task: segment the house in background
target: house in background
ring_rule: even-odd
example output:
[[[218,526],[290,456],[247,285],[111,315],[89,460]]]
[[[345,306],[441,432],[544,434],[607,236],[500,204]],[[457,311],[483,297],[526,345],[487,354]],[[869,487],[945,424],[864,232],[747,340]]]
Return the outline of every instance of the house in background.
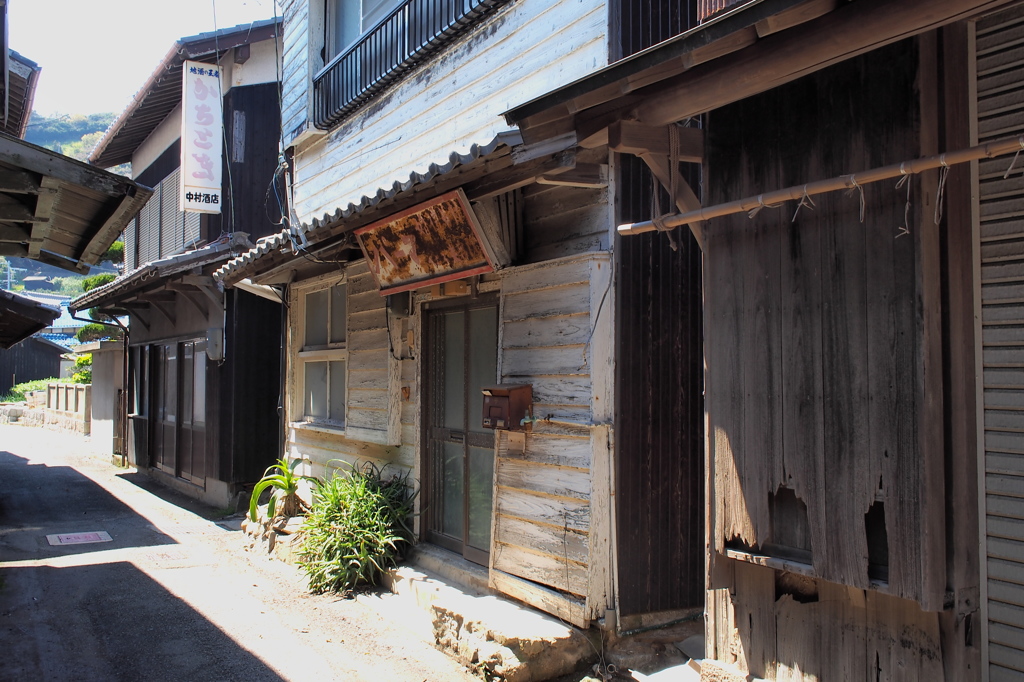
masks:
[[[652,259],[667,259],[672,243],[694,238],[702,249],[708,528],[706,679],[874,680],[883,679],[1024,680],[1024,477],[1021,412],[1022,179],[1015,168],[1024,127],[1019,37],[1024,29],[1024,5],[1018,2],[922,0],[838,2],[796,1],[700,2],[700,26],[507,113],[531,146],[549,146],[569,137],[584,149],[606,138],[612,149],[658,172],[657,153],[681,163],[687,122],[699,121],[704,135],[701,205],[681,194],[686,166],[673,162],[676,214],[654,220],[627,217],[616,253],[648,249]],[[638,293],[634,306],[657,306],[658,288]],[[621,255],[620,270],[644,266]]]
[[[89,161],[106,168],[131,161],[134,178],[155,188],[153,197],[125,230],[125,274],[75,299],[70,308],[76,312],[90,310],[129,317],[126,423],[128,460],[165,483],[221,508],[233,504],[241,488],[256,481],[279,453],[280,346],[282,312],[280,302],[237,289],[222,291],[210,277],[213,271],[231,257],[249,249],[255,240],[277,232],[284,198],[269,191],[278,174],[279,128],[278,25],[268,20],[180,39],[96,146]],[[193,137],[182,138],[184,63],[212,75],[220,92],[196,85],[205,97],[221,97],[223,116],[222,186],[215,188],[222,200],[220,214],[183,211],[180,181],[183,147],[191,151]],[[216,138],[198,140],[209,150]],[[210,127],[217,126],[208,110]]]
[[[224,266],[214,276],[226,286],[257,283],[281,290],[288,301],[285,456],[306,460],[309,472],[321,476],[336,459],[401,467],[417,480],[420,548],[452,566],[481,566],[492,588],[577,625],[626,629],[700,616],[703,606],[703,432],[699,249],[684,242],[679,274],[656,262],[668,286],[656,313],[622,312],[615,274],[613,202],[624,174],[639,206],[647,190],[609,154],[607,137],[584,149],[568,137],[529,146],[499,115],[515,105],[585,76],[617,56],[688,29],[697,14],[675,13],[656,30],[648,25],[647,3],[515,1],[455,3],[395,2],[361,15],[346,3],[293,0],[284,3],[284,78],[282,110],[296,220],[284,231]],[[651,366],[634,354],[636,375],[615,370],[617,336],[640,335],[649,319],[665,351]],[[634,35],[616,18],[640,16],[647,28]],[[665,396],[651,395],[641,377],[661,376]],[[700,151],[687,145],[685,156],[691,162]]]

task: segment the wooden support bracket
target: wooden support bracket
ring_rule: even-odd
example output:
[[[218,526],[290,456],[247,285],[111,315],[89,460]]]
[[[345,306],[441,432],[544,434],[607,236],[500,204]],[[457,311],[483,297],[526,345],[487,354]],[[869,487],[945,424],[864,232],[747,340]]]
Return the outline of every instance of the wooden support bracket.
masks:
[[[150,301],[151,307],[160,313],[172,326],[176,324],[176,317],[173,310],[164,306],[163,304],[155,301]]]
[[[667,191],[671,186],[671,173],[676,175],[675,181],[677,193],[673,200],[677,208],[681,211],[691,211],[699,209],[701,205],[700,201],[684,178],[679,173],[678,168],[672,168],[668,157],[660,154],[647,153],[638,155],[648,166],[659,181]],[[702,251],[704,250],[704,237],[703,222],[696,221],[688,225]]]
[[[667,126],[651,126],[633,121],[619,120],[608,127],[608,145],[612,151],[640,156],[646,154],[656,154],[668,157],[671,153],[669,130]],[[680,162],[701,163],[704,157],[704,131],[697,128],[679,127],[677,131],[677,156]]]
[[[542,175],[537,178],[537,184],[565,186],[583,188],[599,188],[606,187],[608,183],[607,166],[599,164],[577,164],[575,168],[555,174]]]
[[[49,234],[51,217],[59,200],[60,192],[60,181],[47,176],[42,179],[33,219],[32,233],[29,242],[29,257],[38,259],[42,245]]]

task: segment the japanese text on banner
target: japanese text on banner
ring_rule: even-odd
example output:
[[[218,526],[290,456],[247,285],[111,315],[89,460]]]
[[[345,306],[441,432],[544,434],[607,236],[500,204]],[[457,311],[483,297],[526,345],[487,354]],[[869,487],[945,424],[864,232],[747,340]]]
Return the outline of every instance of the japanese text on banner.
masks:
[[[181,147],[181,210],[205,213],[221,213],[221,183],[223,120],[220,84],[220,67],[215,64],[185,61],[183,65],[182,126]]]

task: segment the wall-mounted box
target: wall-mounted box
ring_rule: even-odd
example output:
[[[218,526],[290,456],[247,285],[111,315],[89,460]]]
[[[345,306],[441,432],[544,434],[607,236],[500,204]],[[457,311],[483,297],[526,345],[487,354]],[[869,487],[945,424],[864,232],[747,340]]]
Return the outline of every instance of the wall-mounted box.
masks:
[[[529,415],[532,402],[532,385],[526,384],[503,384],[482,388],[483,398],[482,424],[484,428],[513,430],[518,431],[529,430],[529,424],[523,424],[523,420]]]

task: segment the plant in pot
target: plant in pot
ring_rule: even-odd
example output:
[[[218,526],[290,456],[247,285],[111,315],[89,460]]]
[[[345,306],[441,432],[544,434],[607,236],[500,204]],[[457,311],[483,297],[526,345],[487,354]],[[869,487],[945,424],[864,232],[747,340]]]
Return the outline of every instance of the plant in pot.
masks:
[[[272,491],[267,508],[268,521],[273,520],[278,515],[288,517],[296,516],[305,511],[307,507],[305,503],[297,493],[300,482],[306,480],[317,484],[320,480],[315,477],[296,474],[295,470],[302,459],[296,459],[289,461],[285,458],[279,458],[276,463],[267,468],[262,478],[256,483],[250,498],[250,519],[254,522],[258,520],[257,506],[262,493],[269,487]]]

